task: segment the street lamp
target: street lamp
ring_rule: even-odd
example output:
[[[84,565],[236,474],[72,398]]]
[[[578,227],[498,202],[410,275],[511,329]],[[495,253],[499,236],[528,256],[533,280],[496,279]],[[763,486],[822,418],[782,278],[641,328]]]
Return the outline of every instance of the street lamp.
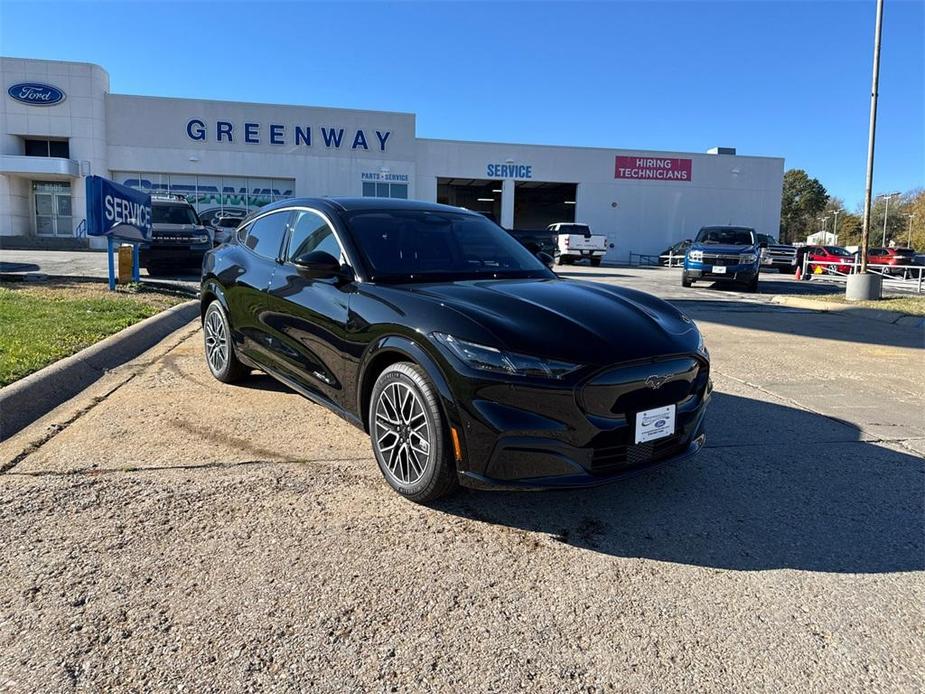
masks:
[[[878,199],[882,198],[885,199],[885,208],[883,226],[883,234],[881,247],[886,247],[886,236],[889,204],[889,202],[893,197],[897,197],[901,194],[898,191],[878,196]]]
[[[907,247],[911,249],[912,247],[912,224],[915,214],[913,213],[909,213],[906,215],[908,219],[908,238]]]
[[[838,243],[837,236],[837,222],[838,216],[842,210],[837,209],[832,213],[834,214],[833,233],[833,243]]]
[[[826,231],[827,216],[822,216],[817,218],[818,220],[822,222],[821,241],[819,245],[823,245],[823,246],[827,244]]]

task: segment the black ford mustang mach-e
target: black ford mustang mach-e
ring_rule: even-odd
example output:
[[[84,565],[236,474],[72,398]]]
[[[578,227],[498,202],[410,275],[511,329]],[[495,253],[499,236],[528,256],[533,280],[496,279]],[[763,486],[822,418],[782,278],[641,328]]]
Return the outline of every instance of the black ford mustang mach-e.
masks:
[[[703,446],[703,415],[710,396],[709,357],[697,327],[676,308],[643,292],[588,282],[560,279],[509,234],[485,217],[459,208],[413,201],[368,198],[360,199],[288,199],[265,207],[243,220],[232,240],[205,254],[201,289],[203,330],[208,368],[219,381],[232,382],[253,369],[262,370],[314,401],[327,406],[369,433],[376,459],[386,480],[399,493],[418,502],[436,499],[458,486],[521,488],[588,486],[617,479],[655,464],[690,456]]]

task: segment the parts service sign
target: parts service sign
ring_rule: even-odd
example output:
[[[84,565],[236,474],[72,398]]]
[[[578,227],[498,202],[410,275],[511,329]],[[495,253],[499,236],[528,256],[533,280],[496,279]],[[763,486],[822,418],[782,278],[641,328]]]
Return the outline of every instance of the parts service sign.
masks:
[[[151,199],[150,195],[98,176],[89,176],[86,180],[87,210],[87,234],[94,236],[110,236],[132,241],[144,241],[150,237],[152,220]]]
[[[615,178],[624,179],[670,181],[687,182],[692,181],[692,160],[680,158],[616,156],[615,167]]]

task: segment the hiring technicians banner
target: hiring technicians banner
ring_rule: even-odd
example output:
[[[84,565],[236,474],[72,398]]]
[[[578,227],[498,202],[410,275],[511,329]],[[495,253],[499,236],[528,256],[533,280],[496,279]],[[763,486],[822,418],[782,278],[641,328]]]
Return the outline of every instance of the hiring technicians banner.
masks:
[[[152,213],[150,195],[98,176],[89,176],[86,180],[87,212],[87,234],[94,236],[106,236],[133,241],[145,241],[150,237]]]

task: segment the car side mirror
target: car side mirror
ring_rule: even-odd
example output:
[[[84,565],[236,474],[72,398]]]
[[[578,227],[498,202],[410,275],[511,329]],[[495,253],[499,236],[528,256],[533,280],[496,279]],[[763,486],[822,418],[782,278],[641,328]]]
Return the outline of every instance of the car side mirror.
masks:
[[[549,254],[545,252],[541,251],[535,254],[538,259],[546,266],[549,267],[554,264],[554,258]]]
[[[342,275],[342,267],[339,261],[332,255],[324,251],[313,251],[311,252],[302,254],[292,259],[292,262],[300,273],[309,278],[316,279],[328,279]]]

